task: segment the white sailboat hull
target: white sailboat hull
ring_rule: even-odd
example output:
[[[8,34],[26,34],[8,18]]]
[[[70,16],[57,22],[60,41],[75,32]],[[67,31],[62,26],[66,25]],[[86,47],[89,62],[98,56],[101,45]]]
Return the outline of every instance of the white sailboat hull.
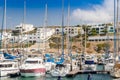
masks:
[[[95,71],[96,69],[96,65],[92,64],[94,65],[83,65],[82,68],[84,70],[90,70]]]
[[[107,71],[111,71],[113,68],[115,64],[106,64],[104,68],[106,72]]]
[[[120,78],[120,70],[118,69],[113,69],[110,73],[111,76],[115,78]]]
[[[58,77],[59,76],[63,77],[67,75],[67,72],[62,72],[54,70],[52,72],[51,70],[51,75],[54,77]]]
[[[69,73],[70,69],[67,67],[63,67],[61,68],[56,68],[50,72],[51,76],[55,77],[59,77],[58,76],[64,77]]]

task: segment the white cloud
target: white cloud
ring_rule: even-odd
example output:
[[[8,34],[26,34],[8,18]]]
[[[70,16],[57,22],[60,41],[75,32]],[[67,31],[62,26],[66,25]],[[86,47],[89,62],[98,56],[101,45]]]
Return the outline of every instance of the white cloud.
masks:
[[[71,21],[74,22],[79,22],[80,24],[80,22],[84,24],[85,23],[102,23],[109,22],[113,21],[114,17],[113,14],[114,16],[114,0],[104,0],[103,4],[101,5],[93,5],[90,10],[86,10],[78,8],[78,9],[73,10],[71,17]]]

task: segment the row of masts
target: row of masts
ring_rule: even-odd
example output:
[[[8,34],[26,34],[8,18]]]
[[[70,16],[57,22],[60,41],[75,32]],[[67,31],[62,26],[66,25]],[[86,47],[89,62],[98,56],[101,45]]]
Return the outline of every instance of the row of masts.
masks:
[[[119,0],[114,0],[114,29],[116,29],[116,31],[114,33],[114,39],[115,37],[114,44],[114,48],[115,58],[119,53],[119,46],[120,48],[119,39],[119,17],[118,19],[119,13]],[[64,54],[64,0],[62,0],[62,26],[61,24],[62,28],[62,44],[61,42],[62,46],[62,54]],[[46,33],[47,21],[48,23],[47,18],[47,12],[48,14],[47,9],[47,5],[46,3],[45,8],[46,6],[45,11],[44,26],[43,25],[44,34],[44,38],[46,37]],[[3,16],[4,14],[3,19],[4,19],[2,25],[2,29],[5,28],[5,33],[6,31],[6,27],[7,29],[6,24],[6,0],[5,1],[4,9],[4,13]],[[67,32],[68,36],[67,34],[68,43],[68,47],[67,45],[68,50],[68,54],[71,53],[71,49],[70,48],[71,44],[70,39],[71,39],[69,31],[67,31],[68,33]],[[26,22],[25,18],[26,14],[26,0],[24,0],[24,10],[23,21],[23,25],[21,26],[25,26],[25,22]],[[68,13],[67,26],[69,30],[70,22],[70,5],[69,3],[68,9]],[[86,40],[87,42],[86,37],[86,27],[85,29],[85,45],[84,52],[86,52]],[[44,43],[44,50],[46,46],[46,41],[44,40],[43,45]],[[6,40],[5,43],[5,50],[7,48],[6,44]],[[22,37],[22,33],[21,31],[21,35]],[[2,41],[2,37],[1,35],[1,39]],[[2,44],[1,42],[1,46],[2,48]],[[29,42],[28,45],[29,47]],[[22,49],[22,44],[21,47]],[[117,7],[117,11],[116,9]],[[117,42],[116,40],[117,38]],[[2,33],[1,34],[2,36]]]
[[[62,43],[61,41],[62,51],[61,49],[63,56],[64,54],[64,0],[62,0],[62,26],[61,24],[62,28]],[[44,36],[44,38],[45,40],[46,34],[46,29],[48,20],[47,19],[47,12],[48,14],[47,9],[47,3],[45,6],[45,14],[43,28],[44,34],[43,32]],[[71,44],[73,44],[69,41],[71,40],[70,31],[68,31],[67,30],[68,34],[67,32],[67,37],[68,41],[67,39],[68,44],[67,49],[68,47],[68,53],[67,51],[68,54],[71,53]],[[5,28],[5,33],[7,28],[6,25],[6,0],[5,1],[4,9],[4,13],[3,16],[4,14],[3,18],[4,16],[3,20],[4,18],[2,28]],[[26,0],[24,0],[24,4],[23,19],[22,25],[24,28],[26,21]],[[70,22],[70,4],[69,2],[68,9],[68,15],[67,24],[68,30],[69,30]],[[45,53],[46,43],[46,42],[44,39],[43,43],[44,47],[43,50]],[[22,28],[21,29],[21,34],[19,35],[19,39],[21,35],[21,39],[23,37]],[[29,48],[29,44],[28,37],[27,35],[27,43],[28,41],[27,45]],[[20,46],[22,47],[20,47],[22,50],[23,46],[20,42]],[[5,42],[5,46],[4,44],[6,50],[7,47],[6,42],[6,41]],[[40,48],[40,44],[39,42],[38,51],[41,51],[39,50]],[[2,37],[1,35],[1,39],[2,41]],[[2,48],[2,44],[1,42],[1,46]],[[2,33],[1,34],[2,36]]]

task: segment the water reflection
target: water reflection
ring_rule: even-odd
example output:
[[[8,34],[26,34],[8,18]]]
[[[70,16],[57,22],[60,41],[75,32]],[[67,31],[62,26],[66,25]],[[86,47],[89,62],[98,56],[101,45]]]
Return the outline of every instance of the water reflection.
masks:
[[[4,77],[0,78],[0,80],[57,80],[57,77],[46,76],[44,77],[27,77],[29,78],[22,77],[18,77],[14,78]],[[120,80],[120,77],[119,79],[117,78],[118,79],[113,79],[112,76],[111,78],[109,74],[91,74],[92,78],[92,80]],[[88,74],[79,74],[73,77],[68,77],[70,78],[66,77],[60,79],[62,80],[87,80],[87,78]]]

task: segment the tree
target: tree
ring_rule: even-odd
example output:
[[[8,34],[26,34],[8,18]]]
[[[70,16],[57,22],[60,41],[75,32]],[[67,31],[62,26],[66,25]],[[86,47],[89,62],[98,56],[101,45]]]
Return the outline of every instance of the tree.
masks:
[[[97,44],[95,50],[96,51],[100,53],[102,49],[104,52],[108,52],[106,51],[109,50],[110,46],[111,45],[107,43],[103,43],[101,44]]]
[[[83,31],[84,29],[84,34],[82,36],[82,45],[85,46],[85,41],[89,40],[88,39],[88,37],[89,31],[91,26],[86,25],[82,25]],[[86,34],[85,35],[85,33],[86,33]],[[86,39],[85,40],[85,38],[86,38]]]
[[[76,27],[80,27],[80,25],[76,25]]]
[[[105,29],[101,32],[105,33],[103,34],[106,35],[108,31],[107,32],[107,28],[103,28]]]
[[[103,47],[102,44],[97,44],[95,50],[96,52],[100,53],[100,51],[101,51]]]
[[[97,35],[97,32],[95,28],[94,28],[90,31],[90,35],[93,36]]]

